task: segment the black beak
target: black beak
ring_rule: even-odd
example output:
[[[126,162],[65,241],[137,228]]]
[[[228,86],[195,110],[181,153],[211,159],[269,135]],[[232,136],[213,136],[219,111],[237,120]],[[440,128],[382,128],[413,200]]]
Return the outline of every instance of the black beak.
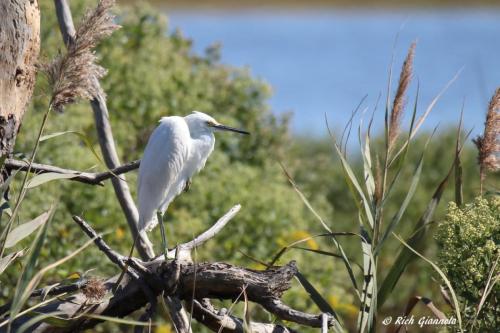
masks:
[[[226,131],[230,131],[235,132],[241,134],[250,135],[250,132],[243,130],[227,126],[218,124],[214,124],[216,125],[211,125],[215,128],[219,130]]]

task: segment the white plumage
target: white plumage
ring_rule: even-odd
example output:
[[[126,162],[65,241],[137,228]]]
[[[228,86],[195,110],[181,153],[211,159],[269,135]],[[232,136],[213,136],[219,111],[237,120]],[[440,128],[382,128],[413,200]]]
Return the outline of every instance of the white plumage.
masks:
[[[157,217],[158,210],[163,216],[169,205],[186,187],[191,178],[204,167],[207,160],[214,148],[215,140],[213,132],[217,130],[225,130],[237,132],[243,134],[249,134],[248,132],[221,125],[211,117],[203,113],[195,111],[191,114],[184,117],[174,116],[161,118],[159,126],[152,133],[146,146],[139,170],[138,187],[139,221],[139,232],[150,231],[158,224]]]

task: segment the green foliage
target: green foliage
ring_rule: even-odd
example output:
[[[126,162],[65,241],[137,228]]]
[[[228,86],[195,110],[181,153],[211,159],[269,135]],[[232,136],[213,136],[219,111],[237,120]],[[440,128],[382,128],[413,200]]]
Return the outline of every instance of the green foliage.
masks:
[[[330,141],[288,137],[288,119],[273,116],[266,103],[271,89],[265,82],[255,79],[248,70],[224,65],[219,62],[220,49],[214,45],[201,55],[192,52],[192,41],[170,28],[165,16],[142,4],[118,9],[118,21],[123,27],[100,45],[98,52],[100,62],[109,72],[102,82],[107,98],[111,124],[122,162],[139,159],[149,136],[161,116],[184,115],[196,109],[211,114],[222,123],[247,129],[253,134],[248,137],[219,133],[215,150],[202,172],[194,178],[191,189],[173,202],[166,217],[167,236],[170,244],[187,241],[213,223],[235,204],[240,203],[243,209],[217,237],[196,250],[196,260],[222,260],[253,268],[264,268],[245,257],[245,253],[262,261],[269,261],[283,246],[325,231],[288,183],[277,162],[283,160],[301,191],[332,231],[360,231],[356,203],[350,198],[340,163],[332,158],[334,154]],[[99,232],[109,232],[104,239],[117,251],[127,254],[132,242],[126,222],[109,181],[101,188],[59,178],[30,189],[19,214],[21,222],[32,219],[59,201],[40,256],[41,266],[67,255],[87,240],[71,219],[72,214],[82,215]],[[51,114],[45,134],[74,131],[82,135],[61,135],[41,142],[37,162],[78,170],[104,171],[105,167],[91,150],[99,151],[91,108],[87,102],[69,107],[64,114]],[[329,238],[314,238],[300,245],[316,252],[291,249],[276,264],[296,259],[303,274],[345,322],[345,327],[354,331],[360,303],[353,291],[343,262],[333,255],[319,256],[321,250],[339,254]],[[443,132],[428,146],[419,183],[411,201],[395,229],[398,234],[409,236],[436,186],[447,172],[454,155],[454,132]],[[426,138],[416,137],[408,153],[406,163],[384,206],[385,227],[401,206],[412,178],[426,142]],[[21,154],[31,151],[42,116],[48,105],[47,83],[39,75],[32,108],[25,118],[15,149]],[[103,276],[117,273],[116,267],[108,262],[94,246],[77,259],[57,267],[45,283],[61,281],[72,272],[96,269],[91,273]],[[409,293],[424,294],[429,288],[428,269],[415,262],[398,286],[403,292],[393,293],[387,303],[392,311],[396,305],[406,303]],[[48,59],[64,47],[58,30],[52,1],[42,0],[42,57]],[[320,311],[299,284],[285,294],[285,301],[298,309],[313,312]],[[362,281],[362,273],[354,263],[362,263],[360,244],[351,237],[337,237],[352,265],[358,281]],[[394,263],[394,254],[402,245],[389,236],[377,259],[377,273],[385,273]],[[474,195],[475,156],[468,147],[464,153],[464,193],[466,201]],[[9,267],[2,276],[0,298],[11,298],[18,273]],[[96,3],[88,0],[71,1],[75,23],[79,21],[84,9]],[[383,139],[372,140],[372,168],[379,157],[374,152],[384,150]],[[363,160],[355,155],[349,162],[354,173],[359,176],[363,171]],[[251,307],[251,319],[268,320],[268,316],[256,307]],[[135,198],[136,172],[125,175]],[[159,252],[160,237],[158,228],[150,235]],[[12,197],[19,191],[19,176],[11,186]],[[427,242],[424,250],[433,257],[433,243]],[[453,193],[444,193],[444,200],[450,201]],[[12,250],[20,250],[27,242],[21,242]],[[388,180],[395,176],[394,170],[388,170]],[[112,331],[110,327],[100,326],[99,330]]]
[[[105,91],[114,135],[121,159],[125,162],[140,158],[150,133],[162,116],[185,115],[196,109],[211,114],[222,123],[247,129],[252,136],[244,137],[222,133],[217,136],[216,148],[203,171],[193,179],[191,189],[178,198],[169,208],[166,226],[169,243],[186,242],[213,223],[236,203],[242,204],[242,210],[217,238],[196,251],[197,260],[223,260],[250,267],[263,268],[245,257],[242,252],[266,261],[282,246],[296,239],[298,232],[307,236],[320,231],[287,182],[277,162],[289,143],[288,119],[273,116],[266,103],[271,91],[267,84],[252,77],[249,71],[220,64],[218,60],[219,49],[213,46],[203,55],[194,54],[191,48],[192,42],[176,31],[170,31],[166,19],[155,10],[143,4],[118,10],[118,21],[123,27],[102,44],[98,51],[100,62],[109,72],[102,82]],[[127,254],[132,242],[126,222],[109,181],[103,187],[86,185],[63,179],[47,182],[29,191],[19,213],[21,221],[32,218],[58,200],[58,206],[40,256],[40,265],[44,265],[71,252],[86,239],[79,228],[72,222],[71,214],[82,215],[99,232],[109,232],[104,238],[117,251]],[[36,162],[79,170],[104,171],[105,167],[93,154],[82,137],[71,135],[61,135],[41,142]],[[85,136],[95,150],[99,152],[91,108],[87,102],[68,107],[63,114],[52,114],[44,134],[75,131]],[[16,151],[22,153],[31,151],[42,114],[48,108],[47,85],[43,76],[38,76],[33,107],[26,116],[17,142]],[[44,283],[58,282],[75,271],[94,269],[93,273],[101,276],[117,273],[116,267],[105,260],[95,247],[90,247],[83,256],[58,267]],[[42,15],[42,58],[51,58],[63,45],[58,30],[52,1],[40,1]],[[313,305],[298,288],[287,300],[293,305],[306,310]],[[84,9],[95,3],[83,0],[71,2],[75,24],[79,21]],[[297,252],[283,260],[297,259],[299,267],[304,267],[313,255]],[[12,286],[18,273],[8,268],[2,278],[2,285]],[[330,275],[334,267],[322,268],[322,263],[308,269],[317,276]],[[127,174],[127,180],[135,198],[136,172]],[[319,196],[315,205],[329,215],[329,205]],[[150,235],[159,252],[160,236],[158,228]],[[13,289],[1,288],[3,299],[11,298]],[[19,191],[19,177],[12,184],[11,197]],[[336,289],[336,295],[342,299],[341,289]]]
[[[461,296],[466,318],[470,319],[474,317],[476,309],[482,297],[490,275],[495,279],[500,273],[500,266],[495,263],[500,255],[500,197],[494,196],[489,199],[478,197],[472,202],[459,207],[453,202],[449,204],[446,218],[439,226],[435,235],[439,248],[438,257],[439,265],[451,281],[456,292]],[[498,282],[493,288],[482,309],[476,329],[480,331],[489,331],[497,327],[500,314],[500,307],[498,303],[500,299],[500,286]]]

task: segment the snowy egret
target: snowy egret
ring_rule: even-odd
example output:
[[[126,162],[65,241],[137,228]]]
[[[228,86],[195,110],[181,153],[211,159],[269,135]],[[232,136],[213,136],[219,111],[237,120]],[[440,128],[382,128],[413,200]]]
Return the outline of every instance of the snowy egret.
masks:
[[[214,131],[230,131],[242,134],[251,134],[246,131],[222,125],[208,115],[197,111],[183,117],[178,116],[162,117],[159,125],[150,136],[140,163],[138,183],[139,232],[151,231],[160,222],[164,253],[166,258],[167,244],[162,222],[163,216],[169,205],[180,193],[189,187],[192,177],[204,167],[207,160],[214,148],[215,140]]]

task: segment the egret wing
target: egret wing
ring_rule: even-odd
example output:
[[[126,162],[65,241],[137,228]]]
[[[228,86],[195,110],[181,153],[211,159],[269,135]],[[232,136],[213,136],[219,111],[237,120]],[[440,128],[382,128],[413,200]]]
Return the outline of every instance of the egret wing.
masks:
[[[151,230],[158,222],[156,218],[156,212],[163,206],[168,206],[169,202],[165,205],[165,199],[176,195],[180,176],[188,158],[190,145],[190,139],[189,129],[183,118],[174,116],[175,117],[165,117],[160,121],[160,125],[153,131],[146,146],[139,170],[138,189],[139,219],[139,230]]]

